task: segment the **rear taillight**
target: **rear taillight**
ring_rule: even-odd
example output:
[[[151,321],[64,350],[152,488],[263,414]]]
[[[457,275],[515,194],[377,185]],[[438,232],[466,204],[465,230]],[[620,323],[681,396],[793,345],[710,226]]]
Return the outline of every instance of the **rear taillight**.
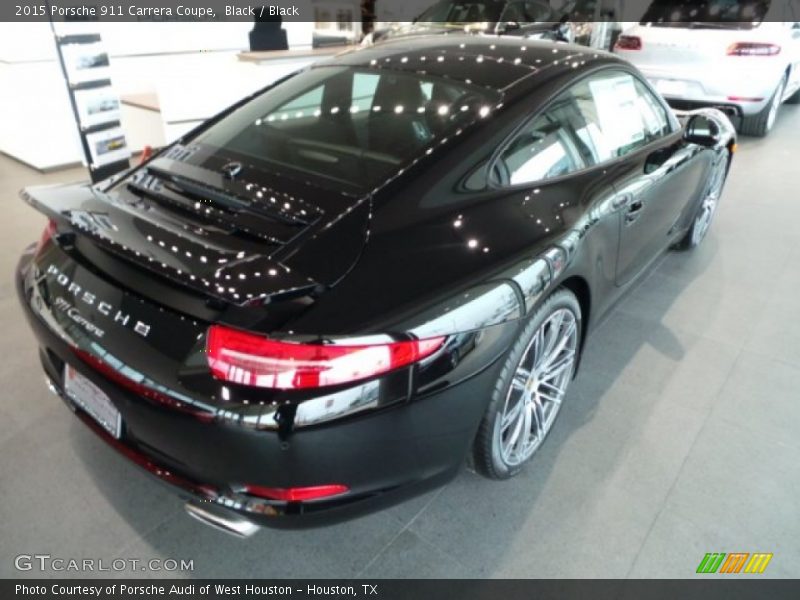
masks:
[[[773,56],[781,53],[781,46],[776,44],[768,43],[742,42],[738,42],[730,45],[727,49],[727,55],[732,56]]]
[[[36,246],[35,252],[37,255],[54,236],[56,232],[56,223],[52,220],[48,220],[48,222],[41,234],[40,238]]]
[[[352,382],[364,379],[406,366],[429,356],[443,345],[444,337],[377,344],[309,344],[280,341],[213,324],[208,331],[206,352],[209,366],[214,376],[228,382],[273,389],[306,389]]]
[[[286,488],[273,488],[260,486],[248,485],[244,486],[244,490],[247,494],[267,499],[289,502],[298,502],[328,498],[341,495],[350,491],[347,486],[339,484],[327,484],[314,486]]]
[[[615,49],[628,50],[642,50],[642,41],[640,37],[636,36],[621,35],[617,40],[615,44]]]

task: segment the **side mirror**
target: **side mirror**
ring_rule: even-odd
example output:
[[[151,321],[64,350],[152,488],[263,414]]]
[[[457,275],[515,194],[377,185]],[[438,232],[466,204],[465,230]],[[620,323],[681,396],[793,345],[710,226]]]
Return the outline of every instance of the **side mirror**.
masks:
[[[684,129],[684,141],[706,147],[716,147],[719,143],[719,137],[720,133],[718,125],[714,121],[702,114],[697,114],[691,116],[686,123]]]

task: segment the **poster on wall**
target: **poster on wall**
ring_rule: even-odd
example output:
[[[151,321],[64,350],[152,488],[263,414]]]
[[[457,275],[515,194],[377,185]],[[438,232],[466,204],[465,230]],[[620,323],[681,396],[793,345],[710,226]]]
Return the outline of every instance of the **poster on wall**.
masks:
[[[94,132],[86,135],[86,140],[89,147],[93,165],[97,167],[101,167],[115,162],[128,159],[130,155],[126,140],[122,128],[119,126]]]
[[[120,104],[119,99],[111,86],[107,85],[102,87],[79,90],[75,91],[74,96],[80,124],[82,128],[90,128],[98,125],[120,121]]]
[[[64,65],[69,83],[76,84],[107,79],[110,77],[110,60],[102,42],[80,43],[65,44],[61,46]]]
[[[85,33],[70,35],[60,35],[53,29],[60,63],[66,82],[87,165],[93,182],[98,182],[129,168],[130,153],[120,121],[120,101],[112,86],[110,75],[111,70],[109,56],[98,33]]]

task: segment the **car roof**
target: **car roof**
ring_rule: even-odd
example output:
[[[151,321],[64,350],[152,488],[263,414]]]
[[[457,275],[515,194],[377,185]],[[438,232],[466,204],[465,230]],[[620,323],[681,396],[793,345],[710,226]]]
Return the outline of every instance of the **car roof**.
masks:
[[[519,38],[462,34],[439,34],[404,38],[386,41],[370,47],[348,51],[317,65],[344,65],[359,68],[401,71],[436,76],[505,93],[522,81],[559,67],[563,69],[583,67],[596,62],[623,62],[612,54],[583,46]]]

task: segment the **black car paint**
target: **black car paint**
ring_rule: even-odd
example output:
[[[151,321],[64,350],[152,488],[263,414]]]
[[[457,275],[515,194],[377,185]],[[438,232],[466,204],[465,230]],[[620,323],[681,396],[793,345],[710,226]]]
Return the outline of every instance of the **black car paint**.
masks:
[[[580,296],[585,331],[590,331],[635,278],[690,226],[706,171],[716,151],[685,141],[677,122],[673,134],[625,158],[538,184],[500,189],[476,184],[505,140],[571,82],[602,69],[636,70],[614,57],[578,47],[527,43],[526,65],[508,65],[520,52],[518,42],[448,36],[387,44],[343,56],[334,62],[368,66],[370,61],[421,52],[458,52],[461,43],[495,60],[489,69],[440,66],[442,77],[473,78],[504,94],[492,116],[362,197],[341,195],[286,176],[253,172],[245,166],[237,178],[273,188],[322,212],[295,237],[264,252],[253,240],[236,241],[223,231],[208,229],[198,238],[197,227],[132,194],[124,178],[103,186],[53,187],[24,191],[26,200],[58,222],[59,232],[35,257],[31,250],[21,258],[17,279],[19,296],[42,348],[41,357],[48,378],[60,389],[65,360],[109,394],[122,414],[126,429],[122,445],[191,483],[179,486],[187,493],[226,505],[265,525],[295,526],[348,517],[436,485],[457,472],[488,402],[505,354],[525,319],[553,290],[564,284]],[[204,353],[206,328],[212,321],[297,340],[390,334],[397,339],[449,335],[446,348],[423,362],[362,383],[314,391],[264,390],[216,381],[208,371]],[[241,495],[242,484],[284,487],[345,482],[351,493],[333,500],[304,503],[271,502]],[[162,396],[145,399],[102,376],[77,357],[76,348],[140,373]],[[197,286],[187,275],[209,277],[246,274],[246,293],[266,292],[267,298],[234,298],[230,291]],[[86,290],[129,318],[150,325],[146,337],[80,301]],[[343,418],[314,423],[314,408],[330,400],[343,400],[362,409]],[[210,158],[191,169],[219,190],[243,193],[236,182],[212,174],[223,165]],[[106,333],[98,341],[65,311],[52,308],[59,296]],[[165,157],[193,151],[188,137],[153,160],[168,171],[183,169]],[[177,259],[187,249],[230,261],[211,268]],[[640,219],[626,224],[626,213],[637,200],[644,203]],[[723,127],[720,147],[725,151],[734,134]],[[275,277],[254,277],[274,267]]]

